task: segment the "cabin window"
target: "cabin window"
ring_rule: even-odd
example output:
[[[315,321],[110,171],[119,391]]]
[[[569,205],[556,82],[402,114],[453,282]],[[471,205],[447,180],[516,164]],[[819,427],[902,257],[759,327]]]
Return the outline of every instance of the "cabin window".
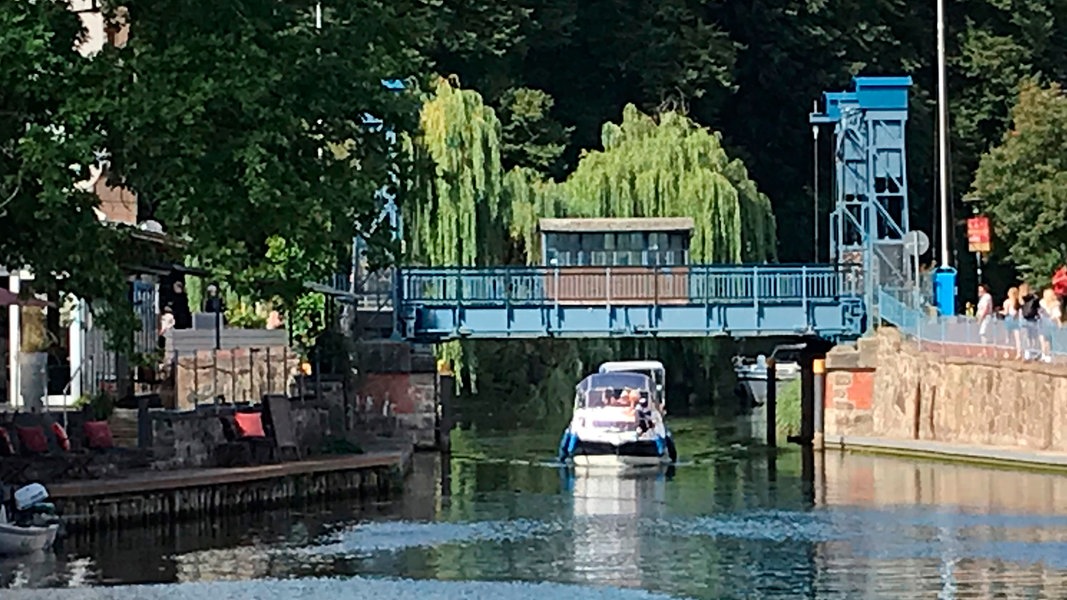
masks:
[[[655,232],[650,234],[649,235],[649,241],[648,250],[653,251],[666,250],[668,247],[668,235],[663,232]]]
[[[581,250],[586,252],[597,251],[602,251],[605,246],[605,234],[599,233],[592,234],[582,234],[581,239]]]

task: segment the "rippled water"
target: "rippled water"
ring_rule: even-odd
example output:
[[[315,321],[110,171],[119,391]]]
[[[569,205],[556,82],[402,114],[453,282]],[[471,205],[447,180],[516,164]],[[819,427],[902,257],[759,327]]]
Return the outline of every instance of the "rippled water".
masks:
[[[833,453],[807,460],[794,451],[775,458],[738,448],[681,447],[683,456],[700,456],[672,470],[624,476],[600,473],[565,474],[547,462],[554,439],[513,436],[463,450],[471,457],[452,460],[448,494],[441,494],[441,463],[433,456],[421,456],[403,496],[390,503],[313,505],[280,512],[69,541],[56,553],[0,563],[0,598],[144,599],[171,598],[418,598],[619,598],[1067,598],[1067,477],[931,462]]]

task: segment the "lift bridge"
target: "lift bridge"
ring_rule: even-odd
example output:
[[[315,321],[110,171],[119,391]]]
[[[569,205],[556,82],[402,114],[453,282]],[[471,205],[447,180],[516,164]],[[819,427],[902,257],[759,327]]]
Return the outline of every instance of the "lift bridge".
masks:
[[[315,288],[350,299],[367,327],[376,328],[387,336],[425,344],[454,339],[661,337],[728,337],[804,336],[839,342],[862,336],[879,317],[879,305],[893,305],[883,318],[900,309],[899,299],[916,296],[918,274],[905,243],[909,232],[905,140],[910,77],[855,77],[852,91],[823,93],[823,112],[809,115],[813,127],[833,126],[835,166],[834,204],[830,216],[829,264],[690,264],[688,239],[698,214],[686,219],[541,219],[541,265],[537,266],[443,267],[405,267],[370,274],[357,259],[351,274]],[[397,230],[399,222],[395,205],[386,197],[385,217]]]

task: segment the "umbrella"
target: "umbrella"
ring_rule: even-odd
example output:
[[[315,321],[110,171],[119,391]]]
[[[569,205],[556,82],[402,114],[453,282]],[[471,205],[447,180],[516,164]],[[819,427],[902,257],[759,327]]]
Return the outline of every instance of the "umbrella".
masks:
[[[21,298],[15,293],[7,289],[0,288],[0,307],[15,306],[22,306],[43,307],[54,306],[52,303],[34,298]]]

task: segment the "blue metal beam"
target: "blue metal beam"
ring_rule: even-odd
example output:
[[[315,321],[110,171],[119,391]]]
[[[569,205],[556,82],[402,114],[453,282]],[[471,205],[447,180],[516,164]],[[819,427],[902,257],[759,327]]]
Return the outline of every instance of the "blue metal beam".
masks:
[[[902,289],[914,285],[902,242],[910,227],[907,189],[905,135],[910,77],[855,77],[853,92],[824,92],[824,112],[810,115],[811,124],[833,124],[835,129],[836,178],[835,205],[830,217],[830,255],[835,263],[861,264],[863,268],[863,290],[866,307],[876,308],[879,288]]]
[[[672,337],[813,335],[832,339],[853,338],[862,332],[864,309],[853,270],[820,266],[714,265],[681,267],[550,267],[405,269],[400,275],[399,287],[403,298],[399,306],[403,338],[421,341],[440,341],[450,339],[558,337]]]

